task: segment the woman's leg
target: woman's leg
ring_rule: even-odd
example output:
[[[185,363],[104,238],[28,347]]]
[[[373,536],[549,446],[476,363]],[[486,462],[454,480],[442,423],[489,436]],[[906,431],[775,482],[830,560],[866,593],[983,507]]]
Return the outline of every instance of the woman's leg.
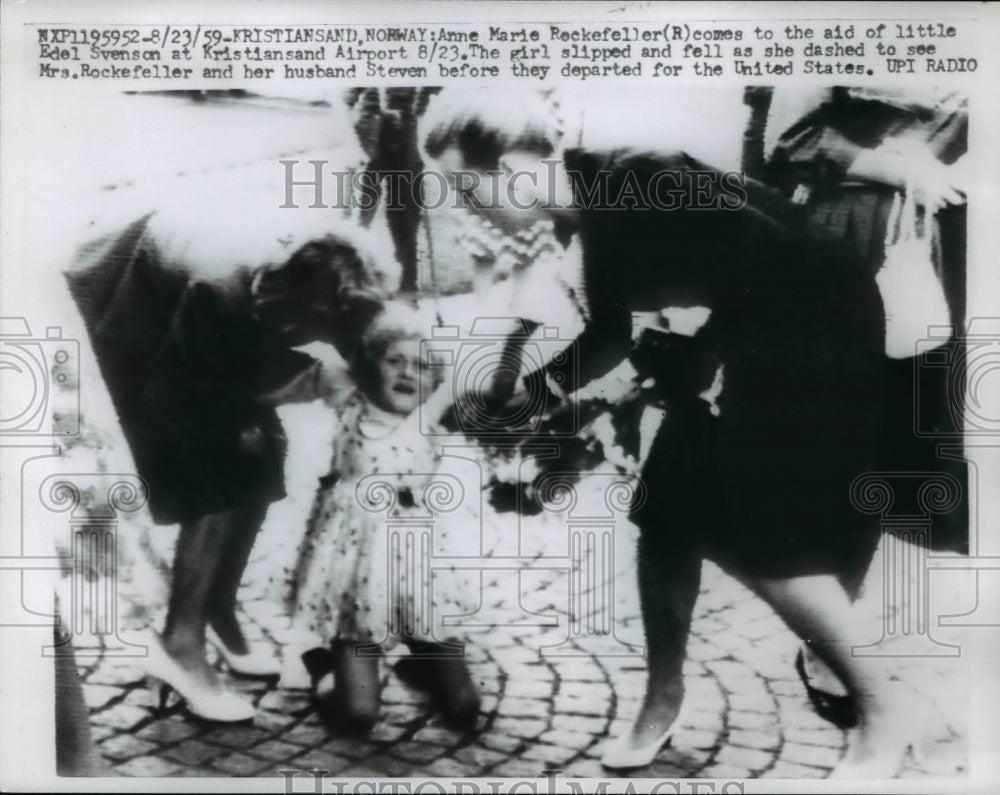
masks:
[[[205,657],[205,631],[210,605],[220,574],[231,577],[238,567],[237,582],[247,559],[227,560],[233,536],[238,530],[250,536],[250,545],[259,527],[248,521],[254,513],[243,509],[234,509],[207,515],[181,524],[175,550],[172,582],[163,640],[165,650],[197,680],[211,688],[219,687],[217,676]]]
[[[236,616],[237,596],[252,549],[267,512],[269,503],[259,502],[233,512],[230,519],[219,528],[224,546],[214,581],[211,585],[206,604],[208,621],[230,651],[236,654],[247,654],[250,650]]]
[[[647,646],[647,686],[642,705],[631,730],[630,745],[636,748],[648,744],[663,734],[676,718],[684,696],[683,668],[690,625],[695,602],[699,593],[702,558],[694,549],[682,544],[667,544],[659,528],[642,528],[639,543],[638,568],[638,585]]]
[[[785,578],[754,578],[746,580],[749,586],[770,604],[790,628],[816,651],[817,655],[833,669],[857,700],[860,717],[859,725],[850,736],[847,761],[861,763],[878,758],[880,754],[905,751],[905,739],[894,699],[889,696],[885,687],[881,659],[853,656],[852,646],[865,640],[858,635],[856,621],[849,596],[834,575],[810,575]]]
[[[694,605],[699,594],[703,551],[699,536],[714,536],[725,519],[719,474],[711,456],[715,420],[700,405],[695,411],[679,405],[671,405],[652,445],[642,476],[646,490],[645,501],[632,507],[631,519],[639,528],[638,559],[638,587],[647,647],[647,687],[643,703],[630,733],[629,746],[638,748],[659,738],[675,719],[684,696],[683,668]]]
[[[852,603],[858,599],[876,551],[881,534],[875,531],[864,544],[857,544],[850,554],[843,556],[837,575],[838,580]],[[803,659],[806,673],[811,686],[825,693],[838,697],[847,695],[845,685],[838,675],[830,668],[809,644],[805,643],[803,647]]]

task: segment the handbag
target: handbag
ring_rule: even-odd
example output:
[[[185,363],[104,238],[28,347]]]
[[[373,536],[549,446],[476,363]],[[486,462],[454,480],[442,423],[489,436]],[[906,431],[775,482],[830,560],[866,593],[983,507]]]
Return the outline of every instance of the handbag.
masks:
[[[931,327],[951,326],[951,319],[942,284],[935,270],[933,254],[935,226],[933,216],[924,212],[922,225],[919,220],[914,190],[908,189],[903,193],[895,194],[887,225],[884,263],[875,278],[883,300],[886,323],[885,352],[890,358],[899,359],[916,356],[919,341],[921,352],[939,347],[949,340],[950,335],[930,334]]]

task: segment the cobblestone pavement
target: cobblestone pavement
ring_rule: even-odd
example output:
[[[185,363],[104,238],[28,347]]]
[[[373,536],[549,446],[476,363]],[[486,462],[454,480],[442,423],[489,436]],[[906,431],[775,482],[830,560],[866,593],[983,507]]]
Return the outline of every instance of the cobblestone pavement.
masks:
[[[253,696],[260,710],[252,725],[222,726],[199,722],[176,704],[159,711],[155,692],[147,688],[133,662],[106,656],[80,660],[95,741],[116,774],[132,776],[277,776],[281,770],[323,769],[338,777],[412,777],[539,776],[543,770],[560,769],[573,778],[606,776],[598,761],[603,741],[628,725],[643,693],[645,668],[642,657],[612,657],[577,641],[569,650],[578,656],[542,657],[538,648],[566,636],[550,629],[503,627],[468,633],[470,667],[484,697],[478,730],[462,735],[440,726],[421,697],[400,683],[386,666],[382,720],[368,739],[330,737],[311,709],[306,694],[278,690],[272,682],[232,678],[233,685]],[[716,569],[708,568],[693,627],[686,670],[691,709],[671,746],[663,750],[652,765],[634,774],[649,778],[822,778],[840,758],[845,736],[811,711],[793,669],[794,641],[769,608]],[[919,765],[910,757],[900,775],[961,774],[965,767],[963,733],[941,724],[932,740],[933,753]],[[921,666],[922,677],[951,692],[961,689],[954,673],[938,665],[932,672]],[[276,617],[259,606],[251,623],[266,638],[268,621]]]
[[[135,659],[101,652],[97,639],[79,635],[75,640],[95,741],[113,773],[126,776],[279,776],[281,770],[325,770],[335,777],[533,777],[554,768],[571,777],[607,777],[598,761],[604,741],[626,728],[638,709],[645,682],[645,661],[635,650],[642,640],[632,558],[617,566],[614,634],[590,633],[569,621],[567,572],[497,570],[485,581],[484,602],[498,626],[467,628],[467,657],[484,699],[478,729],[463,735],[442,727],[421,695],[401,684],[385,661],[382,718],[369,738],[330,736],[314,713],[304,692],[278,690],[276,682],[230,677],[232,685],[252,695],[259,709],[253,725],[226,726],[204,723],[188,714],[175,699],[160,711],[157,693],[147,687]],[[768,606],[714,566],[706,563],[685,666],[690,708],[674,740],[649,767],[633,772],[644,778],[824,778],[844,750],[844,733],[813,714],[793,667],[797,642]],[[967,768],[965,689],[960,657],[886,659],[886,674],[902,681],[914,698],[914,716],[925,724],[921,762],[909,755],[899,776],[962,775]],[[244,624],[258,642],[276,642],[284,625],[281,602],[275,595],[274,572],[289,553],[288,522],[307,506],[310,492],[304,485],[273,509],[249,566],[243,592]],[[876,562],[860,609],[869,611],[874,642],[884,633],[878,615],[882,592]],[[541,520],[536,532],[553,534],[552,520]],[[137,597],[122,593],[123,603]]]

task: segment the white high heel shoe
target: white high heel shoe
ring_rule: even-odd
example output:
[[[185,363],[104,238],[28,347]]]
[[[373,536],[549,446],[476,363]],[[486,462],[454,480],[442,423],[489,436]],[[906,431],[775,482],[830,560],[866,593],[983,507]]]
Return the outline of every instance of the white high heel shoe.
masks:
[[[601,764],[605,767],[611,769],[630,769],[644,767],[652,763],[659,751],[669,743],[680,724],[684,711],[682,706],[674,720],[662,734],[646,745],[639,747],[633,747],[628,744],[629,733],[624,734],[609,743],[606,747],[601,759]]]
[[[862,761],[842,760],[829,774],[828,779],[894,779],[898,774],[908,751],[912,750],[917,757],[917,743],[912,739],[904,738],[899,743],[895,743],[892,748],[884,749]]]
[[[206,638],[209,643],[216,648],[223,658],[231,671],[245,676],[262,677],[279,676],[282,672],[282,663],[274,652],[270,652],[262,648],[258,647],[245,654],[236,654],[229,649],[210,625],[206,629]]]
[[[148,648],[148,655],[143,664],[149,680],[162,683],[160,694],[160,707],[164,708],[170,689],[174,690],[184,700],[189,711],[200,718],[218,722],[241,722],[250,720],[256,715],[256,709],[252,703],[235,693],[225,689],[213,690],[196,681],[181,665],[168,655],[159,636],[154,632],[144,633],[142,640]]]
[[[912,751],[915,760],[923,766],[927,762],[923,758],[921,744],[925,721],[916,715],[912,704],[909,709],[904,709],[899,685],[892,685],[892,689],[896,691],[897,706],[895,710],[896,718],[884,735],[891,740],[872,753],[867,754],[860,760],[852,759],[852,747],[861,741],[857,740],[857,733],[862,732],[861,728],[853,728],[848,736],[848,749],[844,759],[832,770],[828,778],[835,779],[890,779],[897,776],[908,752]]]

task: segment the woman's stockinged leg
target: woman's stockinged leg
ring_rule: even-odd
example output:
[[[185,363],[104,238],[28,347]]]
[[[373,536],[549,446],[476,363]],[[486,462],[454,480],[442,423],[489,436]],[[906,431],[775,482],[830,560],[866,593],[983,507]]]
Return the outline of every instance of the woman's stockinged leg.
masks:
[[[236,616],[237,598],[240,585],[253,547],[268,510],[268,503],[256,503],[227,513],[227,520],[219,522],[219,530],[222,537],[223,550],[206,601],[206,618],[229,650],[236,654],[247,654],[249,648]]]
[[[639,592],[646,638],[648,676],[645,697],[631,731],[630,744],[635,747],[646,745],[662,735],[677,717],[684,695],[683,669],[692,614],[699,591],[702,561],[701,555],[694,549],[684,544],[670,544],[655,530],[643,530],[639,539],[638,573]]]
[[[821,658],[834,670],[857,700],[860,717],[859,726],[850,733],[845,763],[861,765],[885,758],[885,776],[892,776],[895,771],[888,769],[896,764],[906,748],[907,732],[903,731],[898,702],[885,687],[881,658],[854,656],[852,646],[865,642],[857,633],[857,623],[848,594],[835,576],[822,574],[781,578],[754,578],[746,580],[749,586],[771,605],[792,631],[809,644]]]
[[[715,535],[726,519],[718,472],[713,459],[713,419],[702,409],[693,412],[680,405],[669,408],[654,440],[641,476],[649,491],[644,502],[633,507],[631,519],[639,528],[638,559],[638,587],[647,647],[647,687],[641,708],[626,741],[631,749],[648,746],[662,736],[676,719],[685,694],[683,670],[692,615],[699,592],[704,549],[699,538]]]
[[[857,545],[841,561],[837,574],[837,578],[852,603],[857,601],[875,554],[880,536],[877,530],[866,543]],[[814,650],[810,644],[806,643],[803,650],[805,667],[812,686],[835,696],[846,695],[845,687],[842,681]]]
[[[176,544],[170,596],[163,637],[164,649],[197,680],[210,687],[218,687],[218,678],[206,659],[205,646],[205,632],[207,616],[207,602],[225,551],[225,533],[230,521],[230,512],[220,512],[182,523]]]

